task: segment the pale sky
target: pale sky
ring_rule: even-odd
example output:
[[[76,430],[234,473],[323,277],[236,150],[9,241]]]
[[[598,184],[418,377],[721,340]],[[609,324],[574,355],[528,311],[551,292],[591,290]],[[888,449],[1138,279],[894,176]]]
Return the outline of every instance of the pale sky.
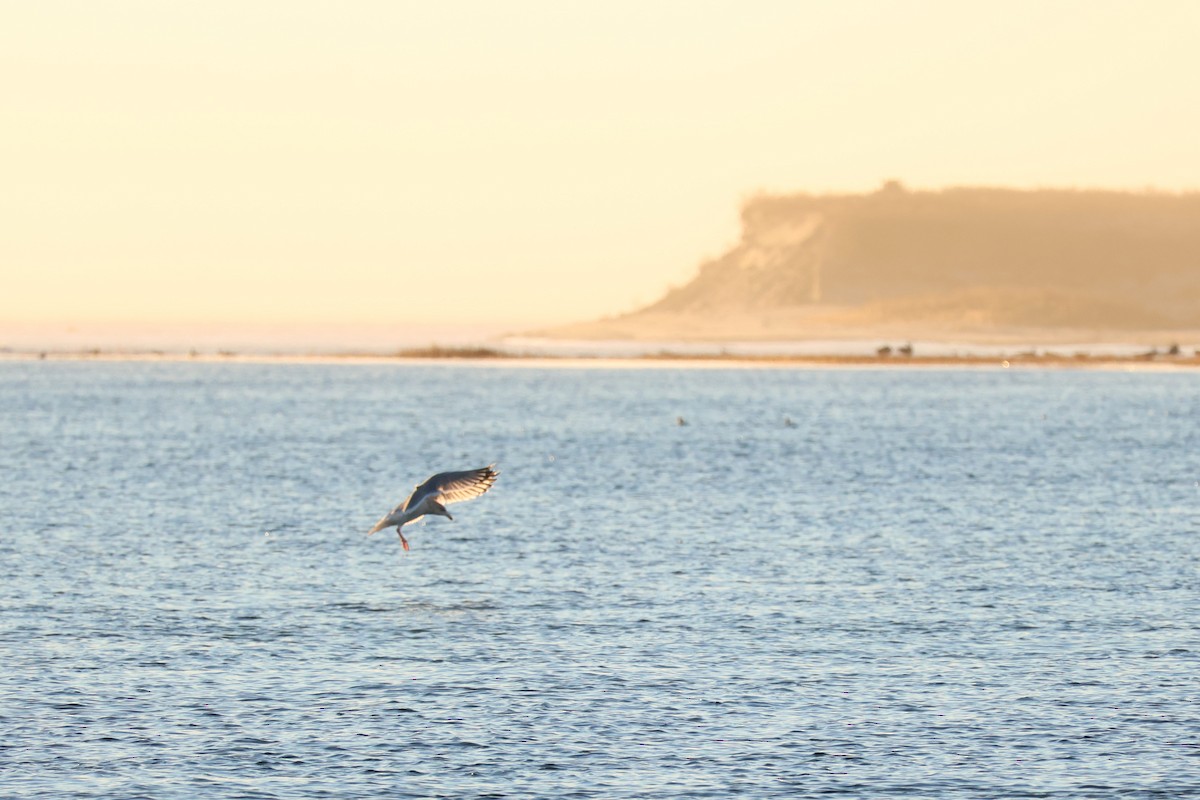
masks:
[[[1199,189],[1200,180],[1200,2],[1061,2],[662,0],[447,2],[256,0],[176,2],[0,1],[0,320],[545,324],[616,314],[653,300],[737,240],[739,203],[757,191],[865,191],[893,177],[916,189],[968,185]]]

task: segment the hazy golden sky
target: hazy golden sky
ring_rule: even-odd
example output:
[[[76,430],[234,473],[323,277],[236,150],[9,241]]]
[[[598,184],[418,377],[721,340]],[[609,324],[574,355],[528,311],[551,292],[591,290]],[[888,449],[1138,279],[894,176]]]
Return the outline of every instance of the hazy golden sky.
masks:
[[[558,322],[619,312],[655,298],[735,240],[740,199],[757,190],[866,190],[893,176],[916,188],[966,184],[1200,189],[1200,2],[933,2],[846,2],[653,0],[446,2],[260,0],[169,2],[31,0],[0,5],[0,321],[51,320],[446,322]]]

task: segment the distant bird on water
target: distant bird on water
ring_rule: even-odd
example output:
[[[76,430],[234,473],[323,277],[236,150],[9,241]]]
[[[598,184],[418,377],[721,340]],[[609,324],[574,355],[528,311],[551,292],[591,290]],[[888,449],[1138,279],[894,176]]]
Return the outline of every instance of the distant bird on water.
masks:
[[[417,520],[426,515],[438,515],[453,519],[444,505],[473,499],[487,492],[494,483],[499,473],[494,464],[480,469],[437,473],[415,488],[408,498],[376,523],[368,535],[391,526],[395,526],[404,550],[409,550],[409,545],[401,530],[404,525]]]

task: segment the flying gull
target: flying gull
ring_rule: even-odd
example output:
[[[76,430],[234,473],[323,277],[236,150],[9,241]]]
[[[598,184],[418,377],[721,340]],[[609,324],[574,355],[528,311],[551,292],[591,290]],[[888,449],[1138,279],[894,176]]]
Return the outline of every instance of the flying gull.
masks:
[[[496,480],[498,473],[494,464],[487,467],[472,470],[437,473],[415,488],[409,497],[376,523],[367,535],[394,525],[404,549],[409,551],[409,545],[401,530],[404,525],[417,520],[426,515],[438,515],[454,519],[445,508],[447,504],[474,499],[488,491]]]

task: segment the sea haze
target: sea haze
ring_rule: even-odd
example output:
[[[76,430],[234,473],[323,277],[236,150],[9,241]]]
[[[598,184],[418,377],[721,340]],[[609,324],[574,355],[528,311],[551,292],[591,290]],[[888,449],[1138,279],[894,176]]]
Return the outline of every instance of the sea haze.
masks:
[[[0,362],[0,721],[0,795],[17,798],[706,797],[1181,797],[1200,793],[1200,548],[1200,374],[1062,370],[551,368],[512,365]],[[502,475],[488,495],[406,529],[414,550],[406,556],[391,530],[366,538],[370,525],[431,472],[495,463]]]

